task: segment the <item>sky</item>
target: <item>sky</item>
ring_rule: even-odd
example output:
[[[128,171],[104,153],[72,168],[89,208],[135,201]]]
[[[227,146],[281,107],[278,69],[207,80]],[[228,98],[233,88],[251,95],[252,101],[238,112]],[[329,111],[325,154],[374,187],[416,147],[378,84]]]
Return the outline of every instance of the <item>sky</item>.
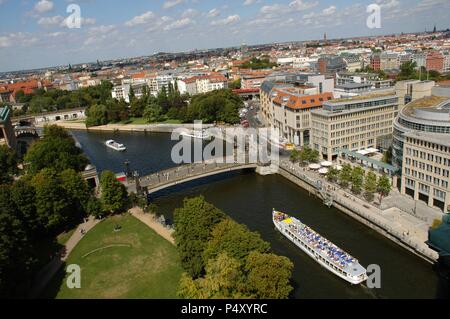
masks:
[[[450,28],[450,0],[444,0],[222,0],[0,0],[0,72],[73,64],[102,60],[149,55],[158,52],[177,52],[222,47],[238,46],[243,43],[250,45],[277,42],[322,39],[326,31],[328,38],[339,38],[431,30],[435,25],[440,29]],[[378,4],[381,9],[381,28],[368,29],[366,21],[369,15],[366,8],[373,3]],[[73,23],[74,11],[68,11],[68,6],[76,4],[80,10],[81,23],[80,28],[69,28]]]

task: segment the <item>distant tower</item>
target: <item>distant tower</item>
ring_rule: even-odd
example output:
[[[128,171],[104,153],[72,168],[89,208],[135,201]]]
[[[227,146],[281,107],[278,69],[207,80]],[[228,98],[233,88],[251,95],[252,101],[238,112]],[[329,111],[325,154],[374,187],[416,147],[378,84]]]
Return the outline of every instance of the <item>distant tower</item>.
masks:
[[[246,43],[244,42],[246,41],[244,41],[241,46],[241,53],[244,58],[247,55],[248,51],[248,47]]]
[[[327,43],[327,34],[325,31],[324,36],[324,42]]]
[[[435,24],[433,31],[433,33],[436,33],[437,31],[436,25]]]

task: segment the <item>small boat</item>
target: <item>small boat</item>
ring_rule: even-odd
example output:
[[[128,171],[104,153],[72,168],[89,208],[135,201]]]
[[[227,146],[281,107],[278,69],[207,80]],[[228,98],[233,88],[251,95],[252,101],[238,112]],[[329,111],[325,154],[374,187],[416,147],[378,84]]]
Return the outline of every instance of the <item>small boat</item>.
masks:
[[[343,250],[338,247],[328,240],[297,219],[286,214],[273,210],[273,221],[276,228],[288,239],[292,242],[304,252],[322,266],[329,271],[348,282],[354,285],[359,284],[367,280],[368,276],[365,268],[359,264],[358,260]]]
[[[189,132],[183,132],[179,135],[192,138],[208,140],[211,139],[211,135],[206,131],[208,130],[202,130],[201,132],[197,131],[192,131],[188,133]]]
[[[109,140],[105,142],[105,144],[106,146],[117,151],[125,151],[126,149],[125,145],[123,144],[121,144],[113,140]]]

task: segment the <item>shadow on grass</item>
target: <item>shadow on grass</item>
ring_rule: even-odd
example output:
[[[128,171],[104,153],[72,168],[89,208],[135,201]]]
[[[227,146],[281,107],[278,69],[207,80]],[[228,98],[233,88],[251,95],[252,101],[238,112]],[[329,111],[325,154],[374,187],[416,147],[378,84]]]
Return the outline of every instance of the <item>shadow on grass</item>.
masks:
[[[63,262],[63,263],[57,272],[50,281],[43,291],[38,297],[38,299],[56,299],[60,291],[64,281],[66,274],[66,263]]]

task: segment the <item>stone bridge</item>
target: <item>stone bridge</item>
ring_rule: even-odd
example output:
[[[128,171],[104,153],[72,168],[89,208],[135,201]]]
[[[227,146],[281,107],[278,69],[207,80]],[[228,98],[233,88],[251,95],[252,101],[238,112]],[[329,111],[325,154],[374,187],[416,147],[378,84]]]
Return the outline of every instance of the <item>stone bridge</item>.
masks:
[[[221,163],[209,161],[211,162],[194,163],[180,166],[142,177],[129,178],[124,183],[129,192],[134,192],[140,194],[151,194],[173,186],[182,184],[191,181],[207,177],[229,172],[246,169],[255,169],[258,174],[265,175],[274,173],[270,166],[259,165],[256,163]]]

